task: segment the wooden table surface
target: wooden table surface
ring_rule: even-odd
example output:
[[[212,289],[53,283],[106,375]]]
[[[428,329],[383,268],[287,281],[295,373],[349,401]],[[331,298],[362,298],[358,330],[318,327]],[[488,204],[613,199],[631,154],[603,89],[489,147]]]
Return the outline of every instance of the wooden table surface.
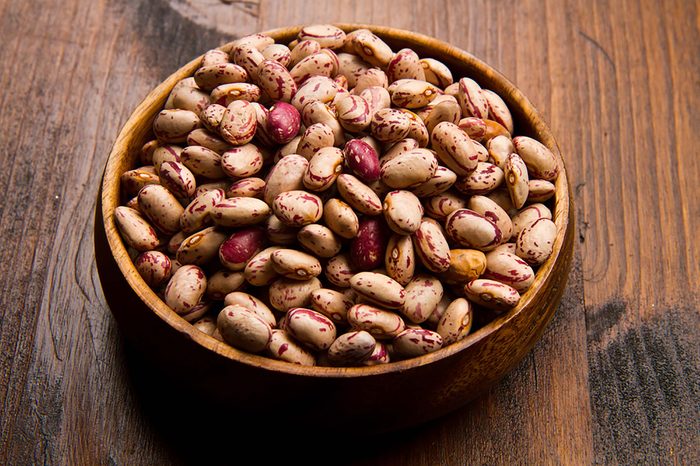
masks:
[[[423,465],[585,463],[700,464],[700,318],[700,250],[697,233],[700,229],[700,153],[697,144],[700,98],[700,4],[692,1],[427,1],[122,0],[0,1],[0,185],[5,193],[0,208],[0,464],[162,464],[187,462],[236,463],[247,455],[262,463],[277,455],[343,463]],[[333,21],[374,23],[413,30],[443,39],[480,57],[514,81],[545,116],[560,144],[575,190],[577,249],[566,295],[543,338],[515,370],[485,396],[448,417],[408,431],[377,438],[341,438],[322,449],[310,438],[290,444],[285,433],[270,420],[270,430],[244,436],[245,419],[225,419],[215,433],[176,415],[178,410],[197,410],[199,400],[172,387],[181,404],[167,405],[148,391],[148,374],[122,340],[102,295],[93,253],[94,207],[102,170],[119,128],[146,93],[171,72],[201,52],[242,35],[284,25]]]

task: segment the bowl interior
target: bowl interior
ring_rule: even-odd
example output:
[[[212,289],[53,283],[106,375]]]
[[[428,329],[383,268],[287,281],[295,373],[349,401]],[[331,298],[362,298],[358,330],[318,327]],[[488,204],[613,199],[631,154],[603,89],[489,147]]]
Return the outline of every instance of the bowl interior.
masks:
[[[146,284],[135,269],[114,222],[113,212],[120,202],[119,178],[122,173],[135,167],[141,146],[152,136],[151,128],[153,120],[164,104],[170,91],[178,81],[193,74],[201,60],[201,56],[191,61],[170,76],[150,93],[132,114],[122,129],[109,156],[103,179],[102,194],[102,216],[109,246],[123,275],[138,297],[163,321],[186,337],[223,357],[266,370],[316,377],[347,377],[368,376],[407,369],[427,364],[459,352],[496,332],[522,312],[539,312],[534,303],[534,298],[544,285],[551,281],[554,266],[561,254],[566,230],[573,227],[569,223],[570,195],[564,163],[555,140],[546,124],[526,97],[501,74],[470,54],[441,41],[413,32],[378,26],[351,24],[337,24],[346,31],[361,28],[370,29],[384,40],[396,51],[406,47],[414,49],[422,58],[432,57],[448,65],[456,78],[466,76],[473,78],[483,87],[493,90],[503,98],[511,111],[516,126],[516,134],[534,137],[551,149],[559,161],[561,172],[556,182],[553,216],[558,232],[551,256],[538,270],[534,283],[522,296],[517,306],[460,341],[424,356],[377,366],[341,368],[327,367],[303,367],[239,351],[197,330],[168,307]],[[287,43],[295,38],[301,27],[290,27],[264,32],[278,42]],[[225,50],[231,48],[228,44],[220,47]]]

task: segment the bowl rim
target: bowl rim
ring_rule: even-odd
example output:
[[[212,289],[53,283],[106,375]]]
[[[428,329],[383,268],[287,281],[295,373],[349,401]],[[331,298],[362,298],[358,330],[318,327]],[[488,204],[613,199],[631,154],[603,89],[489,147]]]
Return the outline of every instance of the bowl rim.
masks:
[[[144,115],[155,115],[172,88],[181,78],[184,69],[190,77],[201,60],[202,54],[178,69],[147,94],[123,125],[109,154],[101,184],[102,218],[110,251],[122,274],[139,299],[163,321],[183,336],[224,358],[259,369],[299,376],[328,378],[367,377],[403,371],[427,365],[447,358],[468,348],[489,337],[520,315],[533,301],[542,283],[548,281],[561,254],[567,230],[573,226],[570,222],[570,192],[565,164],[555,139],[539,112],[514,84],[501,73],[470,53],[427,35],[396,28],[366,24],[346,23],[333,23],[346,32],[357,29],[368,29],[381,37],[400,42],[406,46],[416,45],[446,54],[498,82],[502,87],[500,94],[507,91],[509,100],[514,100],[531,121],[540,142],[552,150],[559,164],[560,172],[555,184],[553,219],[557,227],[557,234],[551,255],[540,267],[530,288],[522,295],[518,305],[465,338],[433,352],[414,358],[372,366],[349,367],[300,366],[261,355],[247,353],[233,348],[198,330],[166,305],[139,275],[114,222],[113,211],[120,204],[118,159],[126,155],[131,137]],[[279,40],[293,40],[302,26],[298,25],[267,30],[261,33]],[[227,51],[234,41],[217,47]],[[117,260],[121,257],[130,260]]]

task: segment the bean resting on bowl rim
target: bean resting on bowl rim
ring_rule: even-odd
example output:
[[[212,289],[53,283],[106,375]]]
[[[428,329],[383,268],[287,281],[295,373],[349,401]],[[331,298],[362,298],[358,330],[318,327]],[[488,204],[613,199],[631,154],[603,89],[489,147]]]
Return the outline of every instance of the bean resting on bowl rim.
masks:
[[[359,29],[347,34],[331,24],[302,27],[297,39],[288,44],[275,44],[273,39],[258,33],[233,42],[227,54],[217,49],[206,53],[196,74],[177,83],[153,124],[154,139],[145,142],[139,165],[121,176],[122,204],[114,213],[115,222],[143,278],[174,311],[205,333],[235,348],[297,365],[368,366],[420,356],[465,338],[474,325],[514,308],[551,252],[558,232],[549,206],[560,167],[554,154],[541,142],[520,133],[504,100],[468,76],[453,76],[446,64],[408,49],[394,50],[371,31]]]

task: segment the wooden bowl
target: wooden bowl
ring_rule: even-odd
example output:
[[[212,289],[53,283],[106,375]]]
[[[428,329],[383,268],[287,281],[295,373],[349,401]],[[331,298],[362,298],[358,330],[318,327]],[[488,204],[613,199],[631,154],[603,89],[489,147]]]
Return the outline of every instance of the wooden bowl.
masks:
[[[558,232],[551,257],[540,267],[533,285],[522,297],[518,306],[457,343],[421,357],[383,365],[354,368],[302,367],[239,351],[197,330],[171,310],[142,280],[129,257],[115,225],[113,212],[120,202],[119,178],[122,173],[135,166],[139,151],[151,131],[152,122],[175,84],[194,73],[200,61],[199,57],[178,70],[150,93],[129,118],[119,135],[107,162],[97,211],[95,245],[100,279],[112,311],[126,337],[144,357],[179,381],[178,390],[189,390],[217,401],[219,406],[240,416],[274,411],[277,419],[285,418],[315,426],[324,426],[327,419],[347,430],[361,425],[366,433],[369,419],[373,431],[386,431],[417,424],[440,416],[465,404],[501,378],[522,359],[540,337],[558,305],[565,287],[573,252],[574,227],[570,188],[559,149],[550,130],[527,98],[501,74],[468,53],[430,37],[398,29],[365,25],[341,24],[346,31],[362,27],[372,30],[395,50],[410,46],[422,57],[434,57],[448,65],[456,77],[468,76],[502,96],[511,110],[518,134],[536,138],[552,150],[563,168],[556,182],[553,216]],[[289,42],[295,38],[300,27],[289,27],[266,32],[278,42]]]

